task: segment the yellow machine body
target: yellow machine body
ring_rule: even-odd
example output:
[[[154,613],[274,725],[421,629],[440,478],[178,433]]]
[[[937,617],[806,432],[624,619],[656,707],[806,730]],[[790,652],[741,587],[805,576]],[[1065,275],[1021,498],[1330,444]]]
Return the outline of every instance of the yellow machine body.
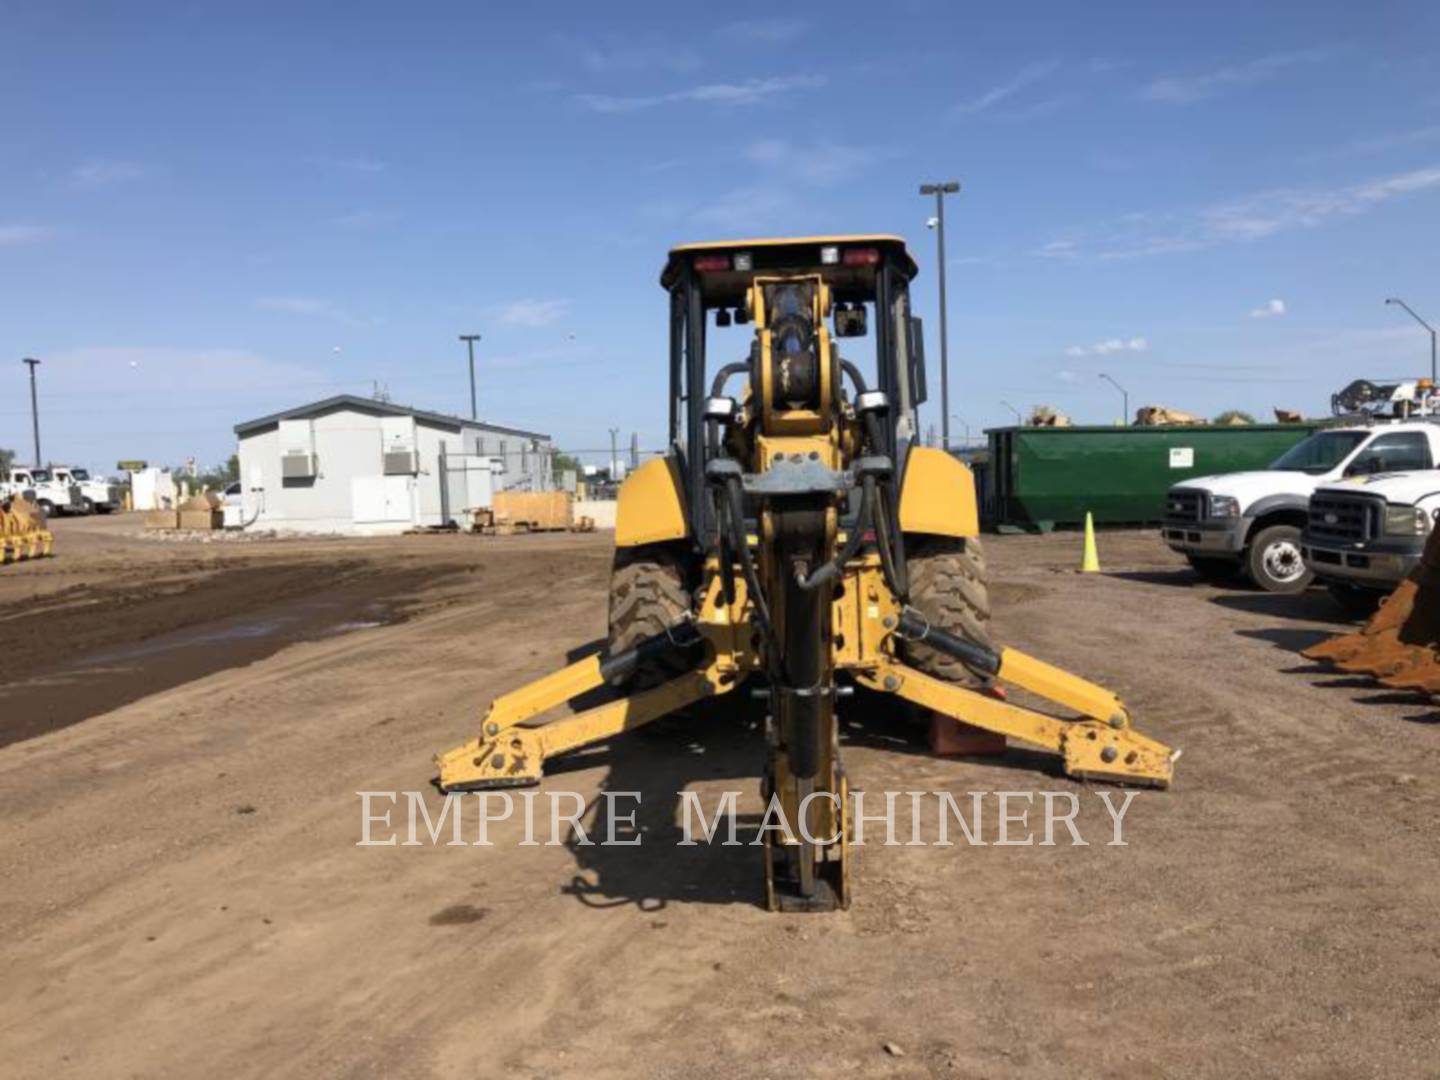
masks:
[[[1069,776],[1167,788],[1179,753],[1134,731],[1127,708],[1112,692],[1015,650],[964,640],[908,606],[903,538],[964,547],[980,533],[973,479],[966,465],[938,449],[908,446],[897,478],[891,456],[899,442],[887,392],[870,392],[859,369],[841,358],[825,322],[834,316],[837,336],[854,336],[855,303],[868,285],[893,302],[890,281],[914,275],[914,264],[894,237],[861,237],[689,246],[673,251],[661,284],[685,290],[694,266],[719,267],[689,295],[691,327],[698,296],[755,324],[750,358],[722,369],[705,403],[705,446],[690,433],[689,455],[703,455],[703,474],[677,455],[649,462],[630,475],[618,494],[616,546],[624,551],[654,546],[697,551],[690,609],[663,631],[624,650],[588,657],[493,701],[475,738],[438,757],[440,787],[446,792],[540,783],[548,759],[612,738],[748,682],[765,684],[767,760],[760,793],[788,830],[765,834],[765,891],[771,908],[805,912],[847,906],[850,899],[848,784],[841,758],[835,703],[845,681],[1053,753]],[[683,672],[577,713],[538,724],[543,714],[636,670],[642,653],[684,659]],[[911,644],[945,652],[984,677],[968,683],[929,675],[906,660]],[[702,545],[692,513],[696,474],[712,497],[710,536]],[[1042,711],[994,694],[992,683],[1008,684],[1052,704]],[[742,396],[727,399],[719,388],[742,369],[750,378]],[[787,271],[775,268],[792,249],[818,264]],[[876,245],[850,260],[840,254],[844,244]],[[746,247],[745,264],[713,254]],[[878,381],[896,387],[893,365]]]
[[[622,484],[617,498],[615,543],[619,548],[686,539],[690,534],[683,496],[680,474],[674,457],[667,457],[646,462],[630,474]]]

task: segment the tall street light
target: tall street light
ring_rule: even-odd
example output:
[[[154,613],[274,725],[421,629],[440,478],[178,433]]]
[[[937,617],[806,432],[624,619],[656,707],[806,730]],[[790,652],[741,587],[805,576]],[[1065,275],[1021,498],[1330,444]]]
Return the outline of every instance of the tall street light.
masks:
[[[941,352],[940,371],[942,427],[942,446],[948,451],[950,447],[950,436],[948,402],[948,343],[944,222],[944,195],[959,193],[960,184],[954,181],[920,184],[919,193],[923,196],[934,195],[936,206],[935,226],[937,237],[939,306],[940,310],[940,338]]]
[[[1402,300],[1397,298],[1387,298],[1385,302],[1388,305],[1392,304],[1400,306],[1407,312],[1429,332],[1431,340],[1431,377],[1432,383],[1437,381],[1437,331]]]
[[[967,445],[969,444],[971,438],[970,431],[970,427],[967,421],[962,417],[958,415],[952,415],[951,419],[955,420],[961,424],[965,433],[964,438]]]
[[[36,369],[42,361],[31,358],[25,358],[22,362],[29,366],[30,386],[32,409],[32,422],[34,446],[34,467],[39,468],[43,467],[38,419],[38,402],[36,384]]]
[[[1117,382],[1107,374],[1101,372],[1099,377],[1108,382],[1121,392],[1122,396],[1122,424],[1128,425],[1130,415],[1128,405],[1128,392]]]
[[[459,335],[459,340],[467,344],[469,359],[470,388],[472,420],[478,419],[474,359],[474,343],[481,339],[481,335],[477,334]]]
[[[1018,423],[1023,425],[1023,417],[1019,410],[1007,401],[1002,400],[1000,403],[1014,414]]]

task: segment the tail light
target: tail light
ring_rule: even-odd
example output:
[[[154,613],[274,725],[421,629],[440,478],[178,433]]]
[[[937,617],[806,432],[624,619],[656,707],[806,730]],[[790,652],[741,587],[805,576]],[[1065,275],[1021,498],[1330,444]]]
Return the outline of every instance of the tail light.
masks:
[[[693,266],[695,270],[702,273],[709,272],[722,272],[730,270],[731,264],[729,255],[703,255],[695,258]]]
[[[878,249],[870,248],[846,249],[843,254],[843,264],[847,266],[870,266],[877,265],[880,257]]]

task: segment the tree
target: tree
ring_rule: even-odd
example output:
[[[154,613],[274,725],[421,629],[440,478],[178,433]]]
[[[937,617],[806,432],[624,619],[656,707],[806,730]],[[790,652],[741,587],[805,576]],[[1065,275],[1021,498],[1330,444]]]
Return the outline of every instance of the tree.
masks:
[[[1256,424],[1256,419],[1250,414],[1241,410],[1232,409],[1223,412],[1215,417],[1212,422],[1216,425]]]
[[[195,486],[213,490],[222,490],[230,484],[238,481],[240,477],[238,454],[232,454],[224,464],[199,471],[195,478]],[[177,476],[184,472],[183,468],[174,470]]]
[[[579,459],[570,455],[557,451],[554,455],[552,461],[552,470],[553,478],[556,482],[560,481],[566,471],[572,471],[579,477],[583,477],[583,467]]]
[[[7,474],[15,459],[16,455],[16,451],[6,448],[0,447],[0,474]]]

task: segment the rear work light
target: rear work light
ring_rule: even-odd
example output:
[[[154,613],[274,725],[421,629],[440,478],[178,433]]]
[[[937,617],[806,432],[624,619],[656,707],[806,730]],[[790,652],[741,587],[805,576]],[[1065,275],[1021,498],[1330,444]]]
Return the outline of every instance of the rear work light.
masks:
[[[699,272],[721,272],[728,271],[731,267],[731,261],[729,255],[703,255],[695,258],[694,263],[694,269]]]
[[[839,251],[838,247],[830,246],[820,248],[820,261],[822,265],[832,265],[839,263]]]
[[[877,265],[880,257],[878,249],[870,248],[858,248],[854,249],[847,249],[843,254],[843,263],[847,266],[870,266]]]
[[[753,267],[752,255],[747,252],[743,252],[734,254],[733,263],[734,269],[739,272],[750,272]]]

